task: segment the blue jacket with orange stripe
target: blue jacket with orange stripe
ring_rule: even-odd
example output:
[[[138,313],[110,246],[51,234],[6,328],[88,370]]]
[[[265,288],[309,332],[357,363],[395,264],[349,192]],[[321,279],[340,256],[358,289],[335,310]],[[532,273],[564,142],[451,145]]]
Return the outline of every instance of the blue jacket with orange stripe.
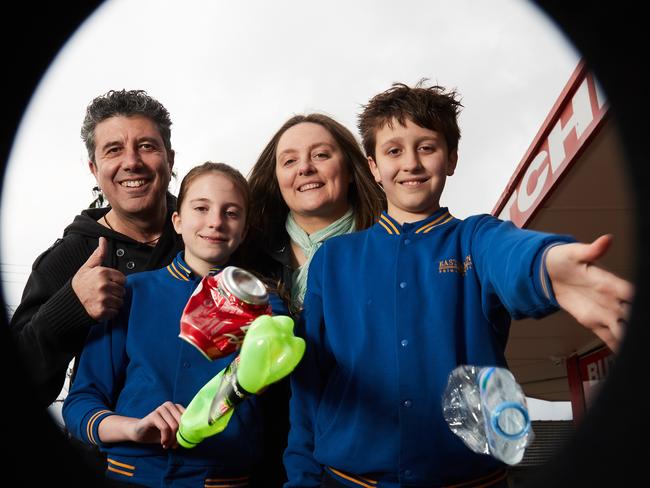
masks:
[[[217,435],[206,439],[193,449],[180,448],[165,450],[159,445],[128,442],[105,444],[100,441],[97,430],[100,422],[107,416],[117,414],[141,419],[167,400],[187,406],[198,390],[231,362],[235,354],[209,361],[193,346],[179,338],[181,314],[189,298],[202,278],[192,273],[180,252],[169,266],[159,270],[134,274],[127,277],[125,302],[119,315],[108,323],[95,326],[90,333],[82,354],[76,378],[63,406],[63,416],[67,427],[72,434],[83,441],[96,444],[108,455],[108,478],[150,486],[161,486],[164,479],[174,479],[174,486],[246,486],[248,475],[260,458],[262,425],[255,395],[238,405],[225,430]],[[281,301],[273,299],[271,304],[278,305]]]
[[[286,487],[319,486],[324,467],[331,467],[338,476],[354,479],[361,486],[438,486],[468,482],[502,469],[504,465],[488,456],[472,453],[449,429],[442,414],[441,399],[450,371],[460,364],[505,366],[504,354],[511,318],[541,317],[558,309],[543,262],[546,250],[556,243],[574,242],[574,238],[523,230],[486,214],[462,220],[453,218],[444,207],[423,221],[401,225],[385,214],[369,230],[329,239],[314,256],[310,266],[304,316],[307,346],[305,356],[291,377],[291,429],[284,459],[289,479]]]

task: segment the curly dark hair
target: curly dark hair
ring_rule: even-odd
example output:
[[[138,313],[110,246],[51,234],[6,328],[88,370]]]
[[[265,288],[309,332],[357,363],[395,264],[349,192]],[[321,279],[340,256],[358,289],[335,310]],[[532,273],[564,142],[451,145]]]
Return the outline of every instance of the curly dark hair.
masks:
[[[456,150],[460,139],[460,130],[457,119],[462,107],[458,93],[454,90],[447,91],[444,87],[437,85],[425,86],[427,79],[422,79],[413,88],[401,83],[393,83],[389,89],[375,96],[366,104],[358,118],[358,125],[366,155],[375,159],[376,132],[387,124],[390,128],[395,120],[401,125],[405,125],[407,118],[422,127],[442,133],[445,138],[449,152]]]
[[[95,162],[95,131],[97,124],[111,117],[118,116],[131,116],[140,115],[151,119],[157,126],[168,154],[172,154],[171,137],[171,121],[169,112],[162,104],[150,96],[143,90],[111,90],[106,93],[97,97],[87,106],[86,113],[81,130],[81,137],[86,147],[90,161]]]

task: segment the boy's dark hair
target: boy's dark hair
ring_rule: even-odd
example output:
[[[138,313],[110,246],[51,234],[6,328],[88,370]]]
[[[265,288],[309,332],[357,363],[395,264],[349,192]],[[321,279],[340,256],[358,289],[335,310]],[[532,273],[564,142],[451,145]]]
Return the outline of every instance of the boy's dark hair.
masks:
[[[86,113],[81,130],[81,138],[85,144],[90,160],[95,164],[95,127],[101,122],[111,117],[118,116],[123,116],[127,117],[139,115],[146,117],[153,121],[157,126],[168,154],[172,154],[171,137],[171,121],[169,112],[162,104],[150,96],[143,90],[112,90],[93,99],[86,109]]]
[[[406,124],[407,118],[422,127],[439,132],[445,137],[449,152],[457,149],[460,136],[460,130],[457,119],[459,113],[462,106],[459,99],[459,94],[454,90],[447,91],[444,87],[436,85],[425,87],[426,79],[422,79],[413,88],[401,83],[393,83],[389,89],[373,97],[363,108],[358,125],[366,155],[375,159],[376,131],[387,125],[391,128],[394,120],[402,125]]]

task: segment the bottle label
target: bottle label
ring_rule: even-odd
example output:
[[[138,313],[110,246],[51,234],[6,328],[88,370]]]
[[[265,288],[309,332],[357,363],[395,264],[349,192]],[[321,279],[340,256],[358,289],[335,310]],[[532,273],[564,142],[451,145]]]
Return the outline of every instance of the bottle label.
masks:
[[[247,398],[250,394],[239,385],[236,374],[240,356],[237,356],[224,371],[220,384],[211,404],[208,422],[211,425],[228,412]]]
[[[481,371],[479,379],[480,390],[485,391],[489,379],[495,371],[495,367],[488,367],[490,368],[485,368]]]

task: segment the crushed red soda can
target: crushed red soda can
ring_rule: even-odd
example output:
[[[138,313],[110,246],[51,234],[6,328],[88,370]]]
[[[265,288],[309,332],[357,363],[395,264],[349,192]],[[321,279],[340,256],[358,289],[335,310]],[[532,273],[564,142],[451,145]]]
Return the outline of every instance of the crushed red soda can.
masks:
[[[272,313],[267,290],[263,283],[249,272],[230,265],[217,274],[205,276],[199,284],[186,305],[181,318],[179,337],[196,347],[207,359],[211,360],[226,356],[237,350],[241,346],[245,334],[252,321],[259,316]]]

